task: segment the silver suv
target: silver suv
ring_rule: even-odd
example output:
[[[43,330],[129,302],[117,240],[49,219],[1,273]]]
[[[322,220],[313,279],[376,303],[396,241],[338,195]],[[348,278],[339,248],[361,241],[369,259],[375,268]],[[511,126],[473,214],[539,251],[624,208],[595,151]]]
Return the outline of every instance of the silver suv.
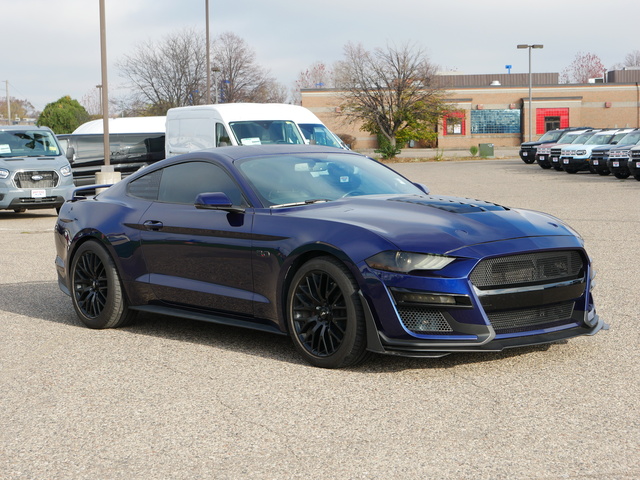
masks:
[[[0,208],[22,212],[28,209],[60,208],[66,199],[70,198],[75,187],[73,183],[71,167],[59,145],[54,134],[49,128],[28,126],[0,126]]]

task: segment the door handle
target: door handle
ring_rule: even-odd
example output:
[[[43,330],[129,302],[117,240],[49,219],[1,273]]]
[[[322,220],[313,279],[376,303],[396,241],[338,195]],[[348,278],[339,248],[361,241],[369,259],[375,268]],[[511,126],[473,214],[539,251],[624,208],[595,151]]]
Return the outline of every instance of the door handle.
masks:
[[[158,221],[148,220],[143,223],[143,225],[147,230],[154,231],[158,231],[162,229],[164,224],[160,221]]]

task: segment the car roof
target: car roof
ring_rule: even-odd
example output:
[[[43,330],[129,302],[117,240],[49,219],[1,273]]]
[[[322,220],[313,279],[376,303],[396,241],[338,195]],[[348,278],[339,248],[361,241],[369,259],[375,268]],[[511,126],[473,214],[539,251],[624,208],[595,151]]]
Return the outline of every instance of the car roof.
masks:
[[[51,131],[50,127],[46,127],[31,125],[8,125],[6,126],[0,126],[0,131],[13,131],[34,130]]]
[[[332,154],[361,155],[355,152],[333,147],[313,145],[294,145],[286,144],[284,145],[266,145],[236,146],[220,147],[202,150],[183,155],[172,157],[172,159],[201,157],[218,158],[224,157],[232,161],[245,158],[269,155],[296,154],[301,154],[305,153],[309,154],[320,153]]]

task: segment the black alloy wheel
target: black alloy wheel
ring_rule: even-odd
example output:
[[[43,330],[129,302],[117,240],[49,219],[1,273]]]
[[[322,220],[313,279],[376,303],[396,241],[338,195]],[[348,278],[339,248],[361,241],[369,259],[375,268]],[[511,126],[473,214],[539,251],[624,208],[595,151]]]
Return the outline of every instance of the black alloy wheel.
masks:
[[[97,241],[88,241],[80,246],[73,258],[70,274],[71,278],[71,291],[74,308],[80,320],[88,327],[96,329],[113,328],[125,325],[134,319],[135,313],[129,309],[122,288],[119,275],[112,259],[106,250]]]
[[[306,262],[294,275],[287,297],[287,324],[296,348],[303,358],[313,365],[325,368],[335,368],[351,366],[363,361],[367,355],[366,346],[366,330],[363,309],[358,296],[356,283],[348,269],[341,263],[332,257],[319,257]]]

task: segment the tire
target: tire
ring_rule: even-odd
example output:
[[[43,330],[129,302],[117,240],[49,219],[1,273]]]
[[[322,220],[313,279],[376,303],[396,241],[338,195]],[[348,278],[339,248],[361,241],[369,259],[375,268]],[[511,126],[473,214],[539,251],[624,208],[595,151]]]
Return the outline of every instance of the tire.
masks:
[[[608,170],[598,170],[597,173],[601,176],[606,176],[610,175],[611,172]]]
[[[522,159],[524,163],[528,164],[532,164],[536,161],[535,158],[531,159],[533,158],[528,158],[524,159],[524,158]]]
[[[367,357],[366,344],[366,328],[363,309],[358,296],[356,283],[352,275],[344,265],[332,257],[319,257],[306,262],[294,275],[287,296],[287,325],[296,349],[306,361],[315,366],[325,368],[336,368],[352,366],[363,361]]]
[[[539,165],[541,168],[546,170],[547,169],[551,169],[551,165],[545,164],[539,164]]]
[[[567,168],[566,167],[565,172],[571,174],[575,174],[579,171],[578,170],[577,168]]]
[[[22,213],[26,212],[26,208],[14,208],[14,213]]]
[[[627,172],[614,172],[614,176],[619,179],[625,179],[629,177],[631,173]]]
[[[134,320],[136,312],[129,310],[118,272],[112,259],[108,252],[97,241],[88,241],[80,246],[73,258],[70,272],[71,282],[71,293],[73,306],[81,322],[89,328],[97,329],[114,328],[123,326]]]
[[[635,173],[634,178],[638,181],[640,181],[640,173],[636,174]]]

